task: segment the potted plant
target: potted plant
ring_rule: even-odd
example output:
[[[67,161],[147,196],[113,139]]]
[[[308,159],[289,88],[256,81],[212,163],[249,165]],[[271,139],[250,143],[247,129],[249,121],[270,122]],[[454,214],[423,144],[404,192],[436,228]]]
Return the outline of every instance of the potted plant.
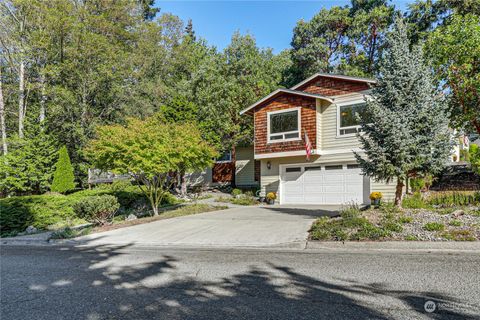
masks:
[[[275,200],[277,197],[275,192],[270,192],[266,195],[266,199],[268,204],[272,204],[272,206],[275,202]]]
[[[373,205],[375,206],[379,206],[382,198],[383,196],[381,192],[372,192],[370,195],[370,200],[371,200]]]

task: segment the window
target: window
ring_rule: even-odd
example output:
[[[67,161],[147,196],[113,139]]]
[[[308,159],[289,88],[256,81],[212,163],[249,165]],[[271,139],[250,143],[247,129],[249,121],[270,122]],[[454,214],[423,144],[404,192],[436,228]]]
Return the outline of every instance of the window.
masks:
[[[348,164],[347,167],[347,169],[355,169],[360,168],[359,164]]]
[[[284,170],[288,173],[291,172],[299,172],[301,171],[301,167],[289,167]]]
[[[316,171],[321,170],[321,166],[307,166],[306,168],[305,166],[305,171]]]
[[[280,111],[272,112],[267,113],[268,121],[267,125],[268,133],[268,142],[278,142],[296,140],[300,140],[300,108],[295,108],[284,111]]]
[[[341,165],[331,165],[329,166],[325,166],[325,170],[342,170],[343,168],[343,166]]]
[[[360,128],[360,123],[357,118],[357,116],[363,117],[365,114],[365,103],[358,103],[347,105],[339,105],[339,135],[343,135],[354,134],[358,132]]]
[[[219,163],[231,162],[231,151],[225,151],[220,157],[216,159],[216,162]]]

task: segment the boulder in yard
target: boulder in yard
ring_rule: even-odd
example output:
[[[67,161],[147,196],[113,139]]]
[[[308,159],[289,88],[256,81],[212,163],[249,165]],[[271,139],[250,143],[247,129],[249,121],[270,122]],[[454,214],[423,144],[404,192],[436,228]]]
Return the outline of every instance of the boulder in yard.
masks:
[[[456,218],[457,217],[461,216],[465,214],[464,210],[459,209],[454,211],[453,211],[451,215],[451,216]]]
[[[37,232],[39,230],[33,226],[28,226],[25,231],[26,234],[32,234]]]
[[[129,214],[126,218],[125,220],[128,221],[132,221],[137,219],[137,216],[133,214]]]

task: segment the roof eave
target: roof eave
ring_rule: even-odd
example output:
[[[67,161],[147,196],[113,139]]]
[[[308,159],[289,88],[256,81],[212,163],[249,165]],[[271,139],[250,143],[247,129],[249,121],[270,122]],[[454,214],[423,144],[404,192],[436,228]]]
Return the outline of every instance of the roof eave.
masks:
[[[323,96],[300,91],[297,91],[289,89],[277,89],[265,97],[259,100],[250,106],[241,111],[240,110],[240,115],[242,115],[250,111],[259,105],[265,102],[277,94],[281,92],[286,93],[302,96],[309,97],[317,99],[320,99],[333,103],[333,99]]]

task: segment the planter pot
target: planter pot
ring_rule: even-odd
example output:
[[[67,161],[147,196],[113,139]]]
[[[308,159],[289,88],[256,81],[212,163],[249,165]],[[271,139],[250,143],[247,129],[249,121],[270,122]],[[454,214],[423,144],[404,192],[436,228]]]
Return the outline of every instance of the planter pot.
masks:
[[[259,201],[262,203],[266,201],[265,197],[259,197]]]
[[[373,201],[372,199],[372,204],[375,206],[379,206],[381,201],[381,199],[374,199]]]
[[[267,203],[271,205],[275,204],[275,199],[267,199]]]

